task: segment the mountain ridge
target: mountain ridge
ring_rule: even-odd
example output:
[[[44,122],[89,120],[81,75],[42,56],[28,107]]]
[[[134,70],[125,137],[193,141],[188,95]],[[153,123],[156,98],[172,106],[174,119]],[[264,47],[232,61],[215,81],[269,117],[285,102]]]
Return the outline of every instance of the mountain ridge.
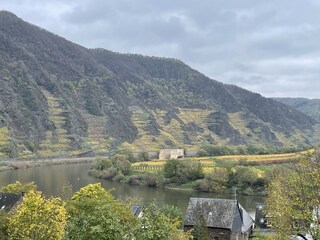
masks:
[[[162,148],[179,147],[195,149],[202,144],[222,144],[241,145],[252,144],[276,146],[301,146],[312,145],[315,120],[288,106],[235,86],[225,84],[209,78],[179,60],[170,58],[148,57],[136,54],[121,54],[102,49],[88,49],[26,22],[11,13],[0,11],[0,63],[0,83],[3,87],[0,91],[0,149],[3,154],[14,157],[25,156],[73,155],[84,151],[107,152],[116,147],[125,148],[135,151],[154,151]]]
[[[275,100],[290,106],[299,111],[300,111],[305,114],[319,122],[320,122],[320,99],[297,98],[272,98]]]

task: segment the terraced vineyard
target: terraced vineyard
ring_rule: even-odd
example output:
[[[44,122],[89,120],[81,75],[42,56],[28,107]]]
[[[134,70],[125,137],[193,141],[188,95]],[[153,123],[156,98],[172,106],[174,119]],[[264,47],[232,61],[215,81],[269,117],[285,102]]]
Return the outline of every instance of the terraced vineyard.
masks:
[[[134,142],[133,144],[129,144],[127,143],[121,147],[126,147],[133,151],[155,151],[157,148],[157,144],[155,143],[160,141],[158,140],[156,141],[154,136],[153,136],[146,131],[146,130],[150,124],[149,114],[138,107],[131,107],[130,109],[132,116],[132,120],[135,126],[137,127],[138,131],[138,137]]]
[[[234,155],[211,157],[191,158],[187,160],[200,162],[202,165],[205,173],[210,172],[213,168],[218,167],[221,162],[231,162],[235,164],[260,166],[265,165],[282,164],[286,163],[295,162],[301,154],[307,153],[307,151],[303,152],[295,153],[279,154],[257,155]],[[137,171],[146,172],[153,172],[157,171],[162,170],[164,164],[165,164],[166,160],[155,160],[147,162],[139,162],[132,164],[132,168]],[[188,159],[179,159],[179,161],[184,161]]]
[[[106,150],[110,147],[112,140],[106,138],[105,130],[105,126],[106,116],[96,116],[86,113],[82,113],[83,118],[84,118],[88,125],[87,136],[84,140],[83,145],[82,147],[86,150],[93,150],[96,152],[106,152]]]
[[[132,144],[124,143],[122,144],[122,148],[126,148],[132,151],[157,151],[161,148],[166,148],[176,146],[182,146],[190,150],[197,150],[197,146],[198,146],[206,142],[208,137],[212,139],[219,139],[219,137],[207,129],[207,118],[211,111],[208,110],[179,108],[178,119],[174,118],[167,122],[166,117],[167,112],[162,110],[155,110],[149,113],[138,107],[131,107],[130,109],[132,116],[132,120],[138,131],[138,137]],[[158,129],[159,133],[156,135],[148,133],[148,129],[152,129],[151,117],[155,118],[156,123],[160,128]]]
[[[55,128],[51,131],[46,131],[46,138],[40,145],[41,149],[39,152],[39,156],[45,156],[56,155],[60,153],[63,154],[67,152],[70,143],[69,136],[66,130],[62,127],[66,122],[66,118],[62,115],[65,111],[62,106],[62,99],[55,97],[47,91],[43,90],[43,92],[47,100],[48,105],[49,119],[54,124]]]

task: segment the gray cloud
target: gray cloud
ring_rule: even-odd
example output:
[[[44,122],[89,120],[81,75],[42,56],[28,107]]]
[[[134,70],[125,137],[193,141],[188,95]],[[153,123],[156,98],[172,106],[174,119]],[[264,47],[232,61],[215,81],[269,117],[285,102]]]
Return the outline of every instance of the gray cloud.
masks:
[[[13,12],[25,20],[47,29],[75,42],[91,48],[102,47],[113,51],[139,53],[143,54],[177,58],[183,60],[192,67],[214,79],[227,83],[231,83],[260,93],[266,96],[282,96],[320,98],[318,93],[320,72],[320,49],[318,45],[320,37],[320,3],[316,0],[295,1],[289,0],[278,1],[234,0],[227,1],[217,0],[204,0],[198,1],[192,0],[176,1],[128,0],[50,0],[44,1],[32,0],[0,0],[0,7]]]

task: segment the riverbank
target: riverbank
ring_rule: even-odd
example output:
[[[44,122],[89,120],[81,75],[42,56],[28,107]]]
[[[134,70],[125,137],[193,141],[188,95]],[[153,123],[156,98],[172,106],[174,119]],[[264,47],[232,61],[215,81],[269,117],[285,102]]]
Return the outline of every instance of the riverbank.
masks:
[[[130,174],[126,175],[110,174],[111,171],[102,170],[98,170],[93,167],[88,171],[88,175],[98,179],[103,179],[105,180],[123,184],[128,185],[140,186],[152,188],[172,190],[183,192],[193,192],[197,193],[204,192],[202,193],[221,194],[235,194],[235,188],[236,190],[236,194],[240,194],[246,196],[266,196],[265,188],[264,187],[259,190],[255,190],[251,188],[241,189],[242,188],[227,187],[227,186],[216,191],[211,189],[205,190],[197,188],[197,180],[189,181],[180,184],[176,182],[171,182],[171,180],[163,177],[160,172],[156,173],[144,172],[146,173],[136,172],[131,172]]]
[[[37,159],[23,160],[19,159],[11,160],[7,160],[1,161],[0,171],[4,171],[8,170],[19,169],[34,167],[46,166],[57,165],[78,164],[87,163],[92,163],[95,161],[95,157],[83,157],[81,158],[63,158],[43,159]]]

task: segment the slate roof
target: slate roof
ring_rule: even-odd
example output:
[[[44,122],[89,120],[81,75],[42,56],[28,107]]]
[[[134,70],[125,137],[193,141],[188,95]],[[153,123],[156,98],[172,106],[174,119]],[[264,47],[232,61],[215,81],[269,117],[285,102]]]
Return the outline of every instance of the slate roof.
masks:
[[[132,214],[135,216],[139,216],[139,215],[142,210],[143,206],[141,205],[132,205],[131,208]]]
[[[6,193],[0,192],[0,210],[3,210],[9,212],[12,208],[16,204],[20,201],[22,200],[22,195],[20,194]]]
[[[238,204],[240,209],[242,212],[242,232],[246,232],[254,223],[255,222],[253,218],[250,216],[240,204]]]
[[[228,199],[197,198],[190,198],[189,204],[187,209],[186,214],[184,225],[191,226],[195,226],[197,221],[200,213],[202,212],[206,220],[207,227],[228,229],[234,232],[241,231],[245,231],[250,228],[253,223],[253,220],[250,216],[236,200]]]

